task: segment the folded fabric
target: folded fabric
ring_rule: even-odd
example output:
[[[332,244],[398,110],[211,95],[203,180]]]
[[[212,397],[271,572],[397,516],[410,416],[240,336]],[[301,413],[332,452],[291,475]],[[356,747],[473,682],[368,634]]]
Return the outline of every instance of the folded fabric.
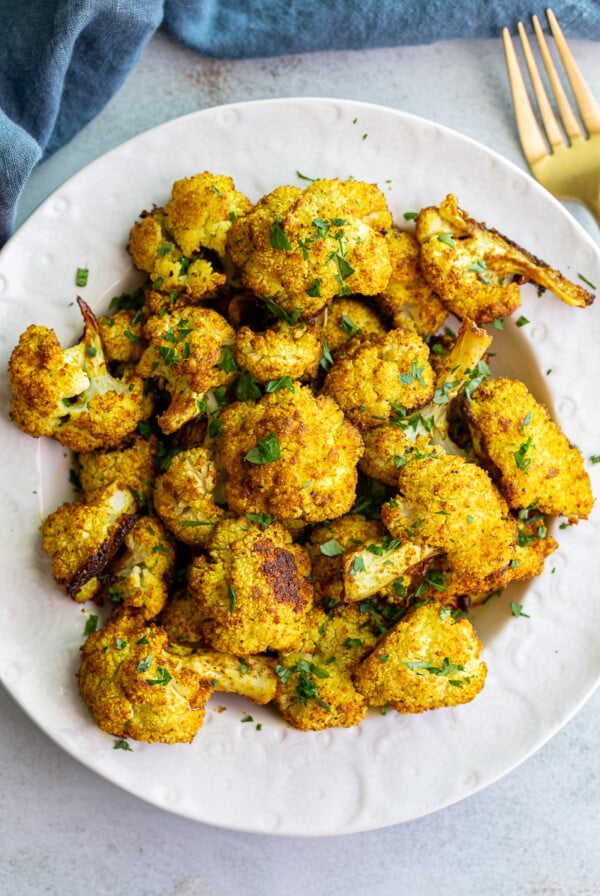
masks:
[[[25,5],[11,0],[0,0],[0,237],[0,246],[10,233],[19,195],[35,165],[69,140],[102,109],[136,63],[153,33],[161,26],[183,44],[203,54],[225,58],[257,57],[318,51],[423,44],[446,39],[497,37],[504,25],[514,25],[521,17],[535,11],[536,3],[522,5],[525,0],[468,0],[458,3],[436,0],[420,3],[409,0],[125,0],[29,0]],[[600,39],[600,3],[595,0],[557,0],[552,5],[567,36]]]

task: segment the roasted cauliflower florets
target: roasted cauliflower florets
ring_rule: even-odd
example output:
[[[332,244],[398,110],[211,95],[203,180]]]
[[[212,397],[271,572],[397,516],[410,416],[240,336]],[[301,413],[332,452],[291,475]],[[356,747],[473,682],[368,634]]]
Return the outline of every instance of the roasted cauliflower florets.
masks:
[[[389,317],[394,327],[413,328],[423,337],[437,332],[443,325],[448,315],[448,310],[442,303],[423,276],[419,261],[419,244],[414,234],[393,228],[386,234],[392,267],[391,277],[387,285],[375,298],[376,303],[382,312]]]
[[[198,558],[191,567],[188,588],[196,598],[204,620],[202,628],[205,638],[215,649],[240,655],[261,653],[266,650],[294,649],[301,637],[306,614],[312,606],[313,590],[310,581],[310,562],[303,548],[293,543],[291,536],[281,523],[275,522],[263,528],[246,517],[222,521],[216,526],[207,547],[208,559]]]
[[[350,510],[354,502],[357,474],[357,464],[363,449],[360,433],[344,416],[337,404],[327,396],[314,396],[308,387],[295,383],[293,392],[285,388],[266,395],[257,402],[235,402],[221,411],[222,432],[217,441],[222,465],[227,475],[224,490],[226,502],[237,513],[262,513],[282,519],[317,522],[342,515]]]
[[[298,314],[306,319],[313,317],[335,296],[353,293],[372,295],[382,291],[389,279],[391,268],[384,232],[391,226],[391,216],[384,196],[375,185],[355,181],[319,180],[302,190],[292,187],[280,187],[260,200],[251,212],[233,224],[228,236],[227,247],[243,285],[259,296],[265,296],[279,304],[288,314]]]
[[[81,662],[78,677],[80,693],[98,726],[104,731],[118,738],[133,738],[140,741],[170,743],[191,742],[203,723],[205,706],[214,688],[212,674],[199,674],[185,665],[185,661],[168,652],[167,634],[163,628],[152,623],[145,624],[138,616],[130,613],[115,614],[102,629],[91,634],[81,648]]]
[[[171,399],[168,407],[157,419],[162,431],[167,434],[173,433],[185,423],[199,416],[203,412],[199,403],[203,400],[208,390],[228,383],[234,374],[229,363],[235,340],[235,332],[222,315],[210,308],[188,307],[174,312],[150,316],[144,327],[144,333],[149,345],[144,352],[137,368],[140,375],[154,379],[168,391]]]
[[[369,428],[388,422],[395,413],[411,411],[428,403],[433,395],[433,372],[429,362],[429,349],[423,340],[414,332],[397,328],[380,337],[373,336],[349,343],[337,356],[324,381],[323,392],[334,399],[352,422],[363,428]]]
[[[84,502],[64,503],[46,518],[42,526],[42,546],[52,561],[51,572],[55,581],[64,587],[68,595],[76,601],[83,602],[94,597],[101,588],[103,575],[122,543],[128,531],[134,524],[138,515],[138,506],[129,489],[121,487],[120,483],[114,482],[95,493]]]
[[[127,608],[138,607],[144,619],[151,619],[157,616],[165,606],[169,596],[169,590],[175,571],[176,550],[172,538],[163,525],[154,517],[145,516],[138,519],[124,538],[125,551],[110,566],[106,576],[105,592],[111,601]]]
[[[360,663],[353,676],[355,686],[371,706],[387,706],[401,713],[419,713],[427,710],[467,703],[474,699],[484,685],[487,669],[480,656],[482,646],[471,623],[466,618],[456,622],[449,611],[435,603],[427,603],[408,612],[391,631],[384,635],[370,654]]]
[[[210,451],[204,447],[196,447],[183,450],[173,456],[167,469],[156,478],[154,492],[154,507],[157,514],[170,531],[183,543],[192,546],[200,546],[206,544],[215,526],[225,515],[224,509],[215,503],[214,494],[218,481],[217,467]]]
[[[9,369],[12,392],[10,411],[12,419],[23,431],[35,437],[43,436],[52,437],[74,451],[85,451],[116,446],[125,437],[135,430],[139,422],[147,418],[152,410],[151,400],[145,396],[142,377],[134,373],[127,373],[122,380],[109,374],[97,322],[91,310],[83,300],[77,299],[85,321],[84,338],[76,345],[67,349],[62,348],[54,331],[46,327],[32,325],[22,335],[10,358]]]
[[[255,332],[245,325],[237,331],[235,353],[237,364],[261,383],[276,381],[286,376],[299,381],[310,381],[316,376],[322,356],[322,338],[318,325],[298,323],[292,326],[282,320],[263,332]]]
[[[572,445],[551,418],[546,408],[538,402],[522,382],[501,377],[488,380],[480,386],[469,401],[464,400],[460,405],[468,425],[476,455],[488,469],[512,508],[534,507],[542,513],[565,516],[572,522],[589,517],[594,502],[589,478],[580,451]]]
[[[368,618],[355,607],[343,606],[328,614],[318,610],[312,614],[308,631],[312,635],[303,650],[279,655],[276,671],[280,682],[273,702],[286,720],[294,727],[303,730],[320,730],[333,727],[347,727],[361,723],[367,711],[367,702],[352,683],[352,672],[375,645],[377,638],[368,624]]]
[[[146,438],[135,434],[119,446],[111,450],[100,450],[82,453],[77,456],[80,485],[85,495],[89,496],[113,482],[117,482],[132,491],[141,507],[147,505],[152,495],[156,470],[156,457],[158,441],[153,435]]]
[[[333,355],[352,339],[359,339],[365,336],[384,336],[387,331],[377,311],[364,299],[351,296],[334,298],[327,309],[323,331],[324,342]]]
[[[477,323],[485,323],[511,314],[520,304],[519,282],[530,281],[552,292],[564,302],[572,306],[585,307],[593,301],[594,296],[582,287],[567,280],[562,274],[497,232],[474,220],[459,208],[456,197],[450,193],[439,206],[422,209],[417,218],[416,235],[420,245],[419,261],[424,277],[448,309],[460,318],[468,317]]]
[[[138,362],[143,352],[144,346],[143,329],[144,313],[140,310],[135,311],[123,308],[112,314],[105,315],[98,317],[98,324],[107,363],[134,364]]]

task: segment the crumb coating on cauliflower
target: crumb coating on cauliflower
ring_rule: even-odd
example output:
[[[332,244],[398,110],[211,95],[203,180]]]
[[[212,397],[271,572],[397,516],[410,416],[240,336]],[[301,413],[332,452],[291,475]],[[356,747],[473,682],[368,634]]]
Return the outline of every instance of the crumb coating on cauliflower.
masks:
[[[112,314],[105,315],[98,317],[98,324],[107,362],[111,364],[115,363],[126,364],[134,364],[138,362],[144,350],[143,329],[144,314],[140,310],[136,311],[123,308]]]
[[[293,542],[290,534],[281,523],[275,522],[264,528],[244,517],[221,521],[215,529],[207,547],[208,558],[197,558],[191,567],[188,586],[198,602],[200,612],[204,619],[202,630],[205,638],[215,649],[240,655],[261,653],[267,650],[292,650],[301,638],[306,615],[312,606],[313,591],[310,579],[310,562],[303,548]]]
[[[377,311],[363,299],[349,296],[345,297],[334,298],[327,309],[323,331],[323,338],[333,356],[351,340],[359,339],[364,336],[384,336],[387,331]]]
[[[214,493],[218,483],[218,472],[211,450],[201,446],[182,450],[171,458],[168,468],[156,477],[154,491],[154,509],[164,524],[177,539],[187,545],[194,546],[201,546],[207,543],[215,526],[224,516],[226,511],[215,503]]]
[[[376,644],[377,638],[368,624],[368,618],[355,607],[344,606],[336,608],[331,614],[316,609],[312,614],[307,633],[310,638],[303,650],[279,655],[276,671],[280,682],[273,702],[290,725],[304,731],[358,725],[367,713],[367,702],[352,683],[352,672]]]
[[[85,328],[83,337],[77,345],[63,350],[54,330],[32,324],[21,336],[10,357],[9,372],[12,392],[10,414],[16,425],[29,435],[50,437],[76,452],[116,446],[124,438],[134,431],[140,421],[147,419],[152,410],[152,400],[145,394],[143,378],[135,372],[126,372],[121,380],[109,374],[97,322],[89,307],[80,298],[78,302],[84,318]]]
[[[268,394],[256,402],[235,402],[221,411],[222,432],[218,439],[218,447],[223,468],[227,475],[224,490],[226,502],[237,513],[264,513],[275,518],[317,522],[343,515],[350,510],[354,502],[357,479],[357,464],[363,449],[361,436],[332,399],[322,395],[315,397],[308,387],[295,383],[293,393],[287,388]]]
[[[84,701],[100,729],[118,738],[132,738],[144,742],[190,743],[203,723],[205,706],[213,691],[212,677],[189,669],[167,651],[167,635],[163,628],[152,623],[146,624],[134,613],[115,613],[103,628],[91,634],[81,648],[81,662],[78,676],[79,690]]]
[[[333,398],[352,422],[365,429],[387,423],[396,413],[414,410],[428,403],[433,396],[434,386],[433,372],[429,360],[429,349],[425,342],[414,332],[402,329],[395,329],[381,337],[373,336],[349,343],[337,356],[323,383],[323,392]]]
[[[572,444],[551,418],[547,408],[538,402],[523,382],[499,376],[483,383],[472,396],[472,402],[461,402],[463,415],[467,422],[476,454],[498,484],[507,501],[513,509],[533,507],[543,513],[566,516],[571,523],[589,517],[594,502],[589,475],[585,469],[581,452]]]
[[[393,224],[385,198],[376,185],[355,181],[334,180],[318,180],[302,190],[295,187],[279,187],[261,199],[251,212],[233,224],[228,236],[227,247],[243,285],[259,296],[269,297],[290,314],[298,313],[305,319],[313,318],[334,296],[355,293],[373,295],[381,291],[390,279],[391,267],[384,233]]]
[[[411,233],[393,228],[386,235],[392,267],[391,277],[387,285],[375,298],[377,306],[390,319],[393,326],[414,329],[423,337],[436,332],[442,327],[448,315],[448,311],[423,276],[419,260],[420,248],[416,237]]]
[[[49,515],[42,524],[42,547],[52,561],[51,572],[56,582],[65,588],[68,596],[81,603],[94,597],[100,589],[103,575],[138,516],[138,505],[130,491],[114,482],[95,492],[84,502],[66,502]]]
[[[173,539],[161,522],[154,517],[145,516],[138,519],[124,538],[124,551],[108,568],[105,578],[104,594],[111,602],[120,606],[140,608],[140,615],[148,620],[157,616],[166,605],[169,595],[169,590],[175,571],[176,551]]]
[[[119,446],[113,449],[92,451],[78,454],[77,459],[79,478],[82,491],[88,497],[116,481],[133,492],[141,508],[147,505],[152,495],[156,471],[156,457],[158,441],[155,436],[144,437],[136,434],[126,440]]]
[[[552,292],[566,304],[577,307],[586,307],[595,297],[582,287],[567,280],[562,274],[494,230],[468,216],[459,206],[455,196],[450,194],[436,207],[428,207],[419,212],[416,227],[416,237],[420,244],[420,264],[424,277],[448,309],[460,318],[468,317],[477,323],[485,323],[510,315],[520,304],[519,283],[529,280]]]
[[[435,603],[428,603],[408,612],[393,629],[381,638],[376,647],[354,672],[354,684],[371,706],[387,706],[401,713],[419,713],[427,710],[467,703],[474,699],[483,687],[487,671],[486,665],[480,658],[482,646],[471,623],[466,618],[456,622],[451,614]]]
[[[231,353],[235,340],[235,331],[222,315],[210,308],[186,307],[173,312],[150,316],[144,325],[144,334],[149,343],[137,367],[138,372],[141,376],[153,379],[166,389],[170,396],[169,407],[157,417],[161,430],[167,434],[172,433],[191,420],[201,415],[202,409],[199,404],[210,389],[224,385],[231,381],[233,374],[226,362]]]

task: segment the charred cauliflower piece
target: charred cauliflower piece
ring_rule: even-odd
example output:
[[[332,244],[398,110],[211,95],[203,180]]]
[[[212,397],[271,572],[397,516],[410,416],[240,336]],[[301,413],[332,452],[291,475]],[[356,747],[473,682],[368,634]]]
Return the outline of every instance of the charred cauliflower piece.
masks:
[[[586,471],[581,453],[568,440],[551,418],[546,408],[538,402],[522,382],[501,377],[483,383],[470,400],[461,402],[462,411],[470,432],[475,453],[497,482],[511,508],[534,508],[543,513],[566,516],[571,523],[589,517],[594,502],[589,476]]]
[[[417,455],[400,469],[398,483],[399,494],[382,507],[382,520],[394,538],[431,548],[435,553],[444,554],[449,567],[461,573],[464,582],[468,582],[467,593],[480,590],[487,577],[507,568],[513,558],[517,535],[515,522],[504,499],[485,471],[461,457],[443,454],[438,448],[422,455]]]
[[[267,650],[294,649],[301,637],[306,615],[312,606],[313,590],[310,581],[310,563],[303,548],[293,543],[291,536],[281,523],[273,523],[264,528],[246,518],[223,520],[215,528],[207,547],[208,558],[197,558],[190,571],[188,587],[197,600],[200,612],[204,619],[202,628],[205,638],[215,649],[240,655],[261,653]]]
[[[261,383],[278,380],[286,376],[299,381],[310,381],[316,376],[322,356],[322,340],[319,327],[314,324],[297,324],[291,325],[282,320],[263,332],[255,332],[247,326],[242,326],[237,332],[235,354],[237,364]]]
[[[418,713],[447,706],[455,706],[472,701],[483,687],[487,671],[485,663],[479,658],[482,646],[471,623],[466,618],[456,622],[450,613],[435,603],[428,603],[410,611],[378,642],[376,647],[354,672],[354,685],[371,706],[387,706],[401,713]]]
[[[170,743],[190,743],[203,723],[205,706],[214,688],[212,674],[199,674],[168,652],[167,635],[163,628],[152,623],[146,624],[132,613],[113,614],[104,628],[91,634],[81,648],[81,662],[78,677],[80,693],[98,726],[104,731],[118,738],[133,738],[140,741]]]
[[[428,403],[433,395],[433,372],[429,362],[429,348],[415,332],[397,328],[381,337],[373,336],[349,343],[337,356],[323,383],[323,393],[333,398],[352,422],[365,429],[387,423],[396,411],[411,411]]]
[[[128,372],[123,379],[117,379],[109,373],[97,322],[90,308],[82,299],[77,299],[85,324],[83,339],[76,345],[67,349],[62,348],[54,331],[46,327],[31,325],[21,336],[10,357],[9,370],[12,393],[10,412],[12,419],[23,431],[35,437],[45,436],[53,438],[74,451],[85,451],[113,447],[135,430],[139,422],[146,419],[152,411],[151,401],[145,395],[141,376]]]
[[[135,434],[120,446],[111,450],[100,450],[79,454],[77,458],[81,488],[88,497],[115,481],[132,491],[141,507],[147,504],[151,498],[156,468],[156,456],[158,440],[151,435],[147,439]]]
[[[135,267],[150,274],[153,292],[167,296],[169,301],[177,301],[179,296],[184,296],[187,304],[194,304],[210,296],[214,290],[226,284],[226,275],[215,266],[211,257],[206,257],[207,250],[222,261],[224,257],[227,233],[236,217],[245,215],[252,207],[250,201],[234,187],[234,182],[228,177],[205,172],[175,181],[171,196],[164,208],[156,208],[145,214],[134,224],[130,233],[128,249]]]
[[[391,225],[391,216],[384,196],[375,185],[356,181],[318,180],[302,190],[292,187],[280,187],[260,200],[251,212],[233,224],[228,236],[227,247],[243,285],[259,296],[265,296],[279,305],[288,313],[308,319],[316,315],[334,296],[355,293],[373,295],[381,291],[388,282],[391,270],[388,250],[384,234]]]
[[[138,365],[138,372],[144,377],[151,377],[167,390],[171,399],[168,407],[157,419],[162,431],[167,434],[173,433],[182,426],[202,413],[199,403],[203,400],[208,390],[229,383],[233,376],[228,360],[231,356],[235,339],[235,331],[219,313],[209,308],[187,307],[174,312],[150,316],[144,327],[144,333],[149,343]]]
[[[223,518],[225,511],[215,503],[214,496],[218,477],[216,465],[210,451],[204,447],[197,447],[183,450],[173,456],[167,470],[156,477],[154,493],[154,507],[157,514],[169,530],[183,543],[192,546],[202,546],[207,542],[216,524]]]
[[[42,547],[52,561],[51,572],[56,582],[64,587],[69,596],[80,603],[94,597],[101,588],[103,574],[120,547],[128,531],[134,524],[138,515],[137,503],[129,490],[114,482],[95,492],[86,502],[64,503],[46,518],[42,526]]]
[[[443,325],[448,315],[448,311],[423,276],[419,261],[419,244],[414,234],[393,228],[386,234],[392,267],[391,277],[384,290],[375,297],[376,304],[384,314],[389,317],[394,327],[413,329],[423,338],[438,331]]]
[[[562,274],[497,232],[474,220],[459,208],[456,197],[450,193],[439,206],[422,209],[417,218],[416,235],[420,245],[420,264],[424,277],[448,309],[460,318],[468,317],[477,323],[485,323],[511,314],[520,304],[519,282],[531,281],[552,292],[567,305],[585,308],[595,297],[582,287],[567,280]]]
[[[274,700],[275,705],[289,724],[300,730],[319,730],[335,727],[348,727],[361,723],[367,711],[367,702],[352,683],[352,672],[378,641],[364,616],[357,607],[343,606],[328,614],[318,610],[313,613],[309,625],[310,640],[304,645],[305,649],[291,653],[280,654],[276,671],[280,682]]]
[[[157,518],[144,516],[138,519],[124,538],[125,551],[110,567],[107,577],[109,583],[104,590],[111,601],[128,608],[133,607],[140,608],[140,614],[145,619],[151,619],[157,616],[165,606],[169,595],[169,589],[175,570],[176,550],[170,535]]]
[[[377,311],[368,304],[366,300],[352,296],[334,298],[327,309],[325,323],[323,330],[324,342],[333,355],[352,339],[359,339],[365,336],[385,336],[387,331]]]
[[[235,513],[263,513],[280,519],[319,522],[342,515],[350,510],[354,502],[357,479],[357,464],[362,452],[362,442],[359,432],[344,416],[337,404],[326,396],[314,396],[308,387],[295,383],[292,391],[284,389],[266,395],[257,402],[235,402],[221,411],[222,431],[218,441],[221,463],[228,477],[224,485],[225,500]]]

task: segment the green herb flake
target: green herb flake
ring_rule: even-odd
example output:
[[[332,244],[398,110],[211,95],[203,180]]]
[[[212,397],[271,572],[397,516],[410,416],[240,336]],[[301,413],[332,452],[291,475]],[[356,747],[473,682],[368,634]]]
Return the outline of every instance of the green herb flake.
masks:
[[[151,666],[153,661],[153,657],[150,653],[145,659],[140,661],[137,665],[137,672],[142,673],[147,672]]]
[[[117,749],[126,751],[133,752],[132,748],[126,740],[122,739],[116,739],[113,745],[113,749]]]
[[[329,557],[333,557],[338,556],[344,553],[344,549],[342,545],[335,539],[331,539],[320,545],[320,552],[325,556]]]
[[[281,459],[281,447],[276,432],[272,432],[270,435],[258,440],[256,447],[247,452],[244,459],[249,462],[257,465],[275,462]]]
[[[281,219],[278,215],[273,222],[271,228],[270,244],[272,248],[285,251],[292,251],[292,246],[284,230],[280,224]]]
[[[513,601],[510,603],[510,607],[512,615],[516,617],[525,617],[530,618],[529,614],[525,613],[523,609],[523,604]]]
[[[84,631],[84,635],[87,636],[91,634],[96,631],[99,619],[98,615],[90,614],[87,619],[85,624]]]
[[[84,287],[87,285],[89,276],[89,269],[80,267],[76,271],[76,275],[75,280],[76,286],[80,287]]]
[[[530,323],[529,318],[528,320],[525,316],[521,315],[516,321],[516,326],[518,327],[522,327]]]
[[[172,680],[172,676],[166,668],[162,667],[157,667],[157,677],[154,679],[147,679],[148,683],[153,686],[157,686],[163,688]]]

